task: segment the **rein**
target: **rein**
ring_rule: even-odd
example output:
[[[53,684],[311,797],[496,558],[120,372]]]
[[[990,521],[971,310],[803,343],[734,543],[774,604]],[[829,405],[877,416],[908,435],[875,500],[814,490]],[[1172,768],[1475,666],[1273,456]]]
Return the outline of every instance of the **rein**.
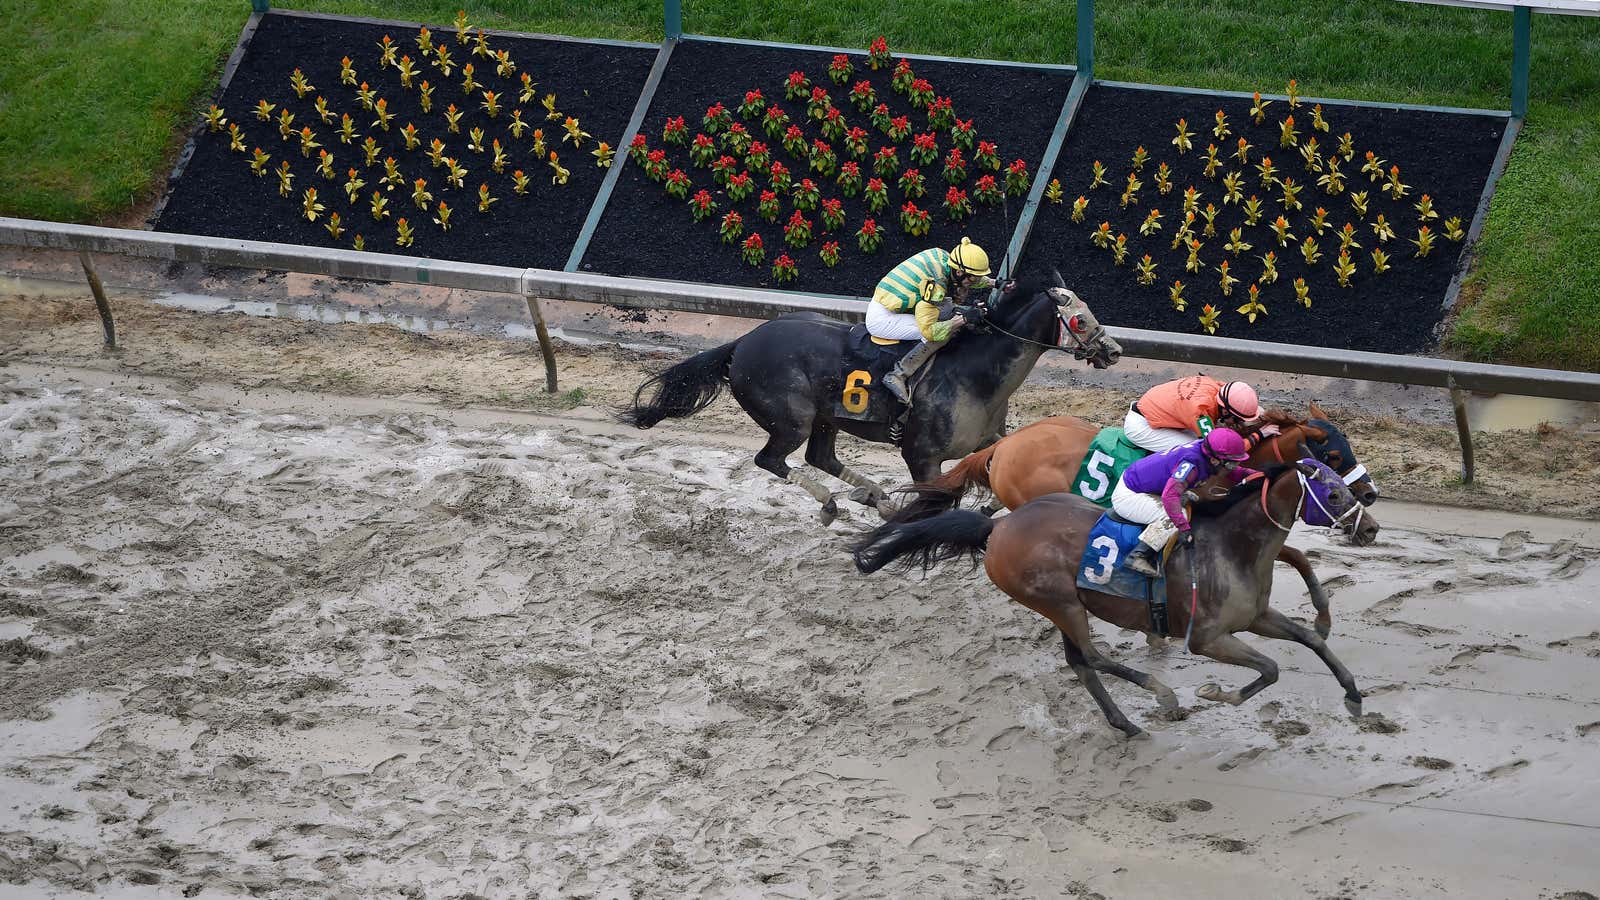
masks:
[[[985,318],[982,324],[986,328],[1006,336],[1018,342],[1040,347],[1046,350],[1055,350],[1063,352],[1071,352],[1078,359],[1088,359],[1091,352],[1085,344],[1093,344],[1103,333],[1103,326],[1093,334],[1089,335],[1085,342],[1080,342],[1074,337],[1077,346],[1070,348],[1062,345],[1059,340],[1053,343],[1041,342],[1015,334],[1004,329]],[[1064,331],[1071,333],[1059,311],[1055,315],[1057,323],[1057,334],[1059,335]]]
[[[1295,512],[1291,518],[1289,526],[1281,525],[1273,516],[1267,504],[1267,495],[1272,482],[1262,476],[1262,488],[1260,498],[1262,511],[1273,526],[1286,533],[1291,532],[1294,522],[1299,519],[1303,510],[1306,497],[1310,492],[1307,484],[1305,474],[1296,470],[1301,493],[1297,501]]]

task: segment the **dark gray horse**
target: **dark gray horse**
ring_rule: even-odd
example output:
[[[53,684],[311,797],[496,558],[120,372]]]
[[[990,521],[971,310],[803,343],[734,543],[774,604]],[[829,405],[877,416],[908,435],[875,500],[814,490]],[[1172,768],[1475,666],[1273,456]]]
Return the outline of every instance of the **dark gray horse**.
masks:
[[[1195,505],[1193,545],[1177,547],[1166,564],[1171,633],[1180,634],[1191,626],[1191,598],[1198,599],[1188,643],[1193,652],[1258,671],[1259,677],[1242,688],[1226,691],[1211,683],[1196,691],[1200,698],[1238,705],[1278,679],[1278,665],[1233,635],[1246,630],[1270,638],[1296,641],[1313,650],[1328,666],[1344,690],[1346,707],[1358,715],[1363,701],[1353,677],[1317,633],[1269,607],[1273,563],[1297,517],[1314,524],[1341,524],[1358,545],[1374,541],[1379,524],[1360,506],[1342,480],[1322,463],[1305,460],[1294,464],[1268,466],[1265,476],[1239,485],[1226,498]],[[1150,633],[1149,604],[1077,587],[1077,573],[1086,552],[1097,553],[1106,565],[1115,564],[1114,546],[1085,548],[1090,534],[1104,510],[1077,495],[1053,493],[1028,502],[998,521],[971,510],[953,510],[919,521],[885,524],[859,541],[853,555],[860,571],[873,572],[897,560],[928,569],[942,560],[967,555],[981,557],[991,581],[1012,598],[1049,619],[1061,630],[1067,659],[1112,726],[1135,738],[1143,732],[1119,710],[1097,677],[1099,672],[1114,675],[1153,692],[1164,709],[1176,709],[1176,695],[1156,678],[1102,656],[1092,645],[1089,613],[1116,626]]]
[[[770,437],[755,459],[758,466],[806,489],[823,505],[823,519],[830,522],[837,510],[830,491],[819,481],[787,465],[786,457],[806,444],[805,461],[813,467],[859,489],[855,497],[876,507],[884,491],[837,459],[835,444],[839,430],[873,442],[894,443],[890,422],[867,422],[835,417],[831,410],[846,388],[843,370],[850,325],[815,314],[801,313],[765,322],[735,341],[695,355],[644,381],[620,419],[646,429],[667,418],[687,417],[709,405],[727,385],[742,408]],[[940,474],[941,462],[961,457],[998,439],[1003,433],[1008,401],[1047,349],[1065,350],[1101,369],[1116,363],[1122,351],[1095,319],[1089,308],[1052,273],[1052,278],[1008,285],[997,300],[964,309],[971,324],[950,341],[914,387],[913,403],[898,441],[913,480],[930,481]]]

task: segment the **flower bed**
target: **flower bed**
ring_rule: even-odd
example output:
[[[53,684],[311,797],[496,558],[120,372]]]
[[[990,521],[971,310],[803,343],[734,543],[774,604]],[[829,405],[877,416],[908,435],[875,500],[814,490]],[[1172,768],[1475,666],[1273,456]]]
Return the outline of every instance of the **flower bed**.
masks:
[[[581,265],[584,271],[865,296],[884,273],[908,256],[931,246],[953,246],[965,235],[984,246],[996,264],[1011,236],[1000,202],[1009,187],[1010,225],[1014,223],[1070,85],[1071,73],[1057,70],[918,60],[887,54],[875,71],[866,52],[847,54],[691,40],[676,47],[642,127],[643,146],[634,149]]]
[[[1106,324],[1386,352],[1416,352],[1434,345],[1444,314],[1442,300],[1462,255],[1460,236],[1472,219],[1506,122],[1494,117],[1306,102],[1268,101],[1255,120],[1253,99],[1093,85],[1083,103],[1051,178],[1060,184],[1050,186],[1023,254],[1023,265],[1055,265]],[[1192,238],[1176,241],[1193,205]],[[1225,118],[1225,137],[1217,134],[1219,110]]]
[[[603,141],[615,152],[656,53],[652,48],[481,34],[468,21],[464,43],[454,23],[429,28],[426,38],[417,27],[371,24],[273,13],[263,17],[240,65],[207,120],[156,224],[157,230],[353,249],[359,235],[363,249],[480,263],[562,268],[605,173]]]

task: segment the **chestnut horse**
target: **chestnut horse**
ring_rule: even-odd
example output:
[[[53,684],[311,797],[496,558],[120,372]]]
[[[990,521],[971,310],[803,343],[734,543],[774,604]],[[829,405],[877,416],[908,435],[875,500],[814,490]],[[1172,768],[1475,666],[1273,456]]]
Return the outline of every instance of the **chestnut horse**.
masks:
[[[1193,515],[1193,544],[1179,544],[1168,558],[1166,588],[1172,634],[1187,630],[1190,650],[1222,662],[1254,669],[1260,676],[1242,688],[1226,691],[1211,683],[1199,688],[1197,697],[1238,705],[1278,679],[1278,664],[1234,636],[1239,630],[1304,644],[1319,656],[1343,687],[1347,709],[1359,716],[1362,699],[1353,677],[1317,634],[1269,607],[1273,563],[1295,519],[1303,516],[1312,524],[1341,524],[1357,544],[1371,544],[1378,532],[1378,522],[1365,514],[1343,481],[1322,463],[1306,460],[1288,465],[1270,464],[1263,475],[1238,485],[1223,499],[1196,503]],[[1049,619],[1062,633],[1067,661],[1099,705],[1110,724],[1132,738],[1144,733],[1119,710],[1097,675],[1112,674],[1152,692],[1165,712],[1178,708],[1173,691],[1150,675],[1102,656],[1093,645],[1089,614],[1127,630],[1151,631],[1149,604],[1078,587],[1077,576],[1089,536],[1105,510],[1075,494],[1051,493],[1023,504],[998,520],[971,510],[950,510],[924,520],[886,523],[859,540],[853,552],[858,569],[872,573],[896,561],[929,570],[940,561],[966,555],[982,562],[992,582],[1012,598]]]
[[[1071,491],[1087,449],[1100,428],[1082,419],[1065,416],[1042,419],[1020,428],[991,445],[966,456],[940,478],[906,489],[913,498],[891,517],[896,521],[913,521],[957,506],[967,490],[974,486],[989,491],[1005,508],[1014,510],[1029,501],[1050,493]],[[1376,502],[1380,492],[1357,459],[1346,437],[1313,401],[1309,420],[1297,419],[1281,409],[1267,409],[1262,424],[1278,425],[1280,434],[1259,439],[1246,464],[1254,468],[1295,459],[1302,444],[1344,479],[1355,497],[1365,506]],[[1329,601],[1307,558],[1297,549],[1285,546],[1277,558],[1301,574],[1317,612],[1316,627],[1324,638],[1332,631]],[[1109,497],[1113,484],[1099,484],[1103,497]]]

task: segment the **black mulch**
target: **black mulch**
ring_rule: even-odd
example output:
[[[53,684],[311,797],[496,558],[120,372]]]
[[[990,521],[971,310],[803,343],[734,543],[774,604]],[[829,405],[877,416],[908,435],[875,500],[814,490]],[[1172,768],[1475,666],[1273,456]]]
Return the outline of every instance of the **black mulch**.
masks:
[[[949,222],[941,206],[948,184],[942,179],[943,154],[952,146],[947,133],[939,133],[940,162],[917,166],[927,178],[928,195],[914,202],[933,214],[931,233],[915,238],[901,230],[899,211],[905,200],[893,177],[885,179],[890,204],[874,217],[886,236],[881,249],[870,255],[861,253],[854,235],[868,214],[861,197],[843,198],[831,179],[817,179],[823,197],[842,199],[847,223],[832,235],[822,235],[815,211],[806,215],[818,226],[811,244],[798,251],[783,242],[783,227],[794,209],[785,196],[779,221],[768,224],[756,215],[757,200],[768,179],[757,176],[758,191],[741,203],[731,203],[707,170],[691,166],[686,148],[662,144],[662,126],[669,117],[683,116],[694,135],[708,106],[719,101],[744,123],[737,110],[747,90],[759,88],[770,104],[777,101],[812,140],[823,135],[806,117],[804,101],[785,101],[784,87],[790,71],[804,71],[814,85],[824,86],[848,119],[871,133],[862,179],[871,176],[870,156],[889,141],[848,99],[850,83],[867,77],[895,115],[909,115],[913,135],[927,130],[927,115],[890,89],[890,66],[873,73],[863,52],[849,54],[856,71],[850,82],[838,86],[826,75],[832,53],[690,41],[675,49],[642,128],[652,147],[666,149],[675,167],[684,168],[698,188],[715,189],[717,216],[695,224],[685,202],[670,197],[629,161],[581,266],[585,271],[860,296],[868,294],[885,272],[908,256],[932,246],[951,247],[965,234],[984,247],[997,266],[1010,236],[1001,207],[975,207],[975,215],[962,224]],[[991,65],[914,61],[915,75],[929,80],[938,96],[951,96],[957,117],[973,120],[980,139],[996,142],[1003,165],[1022,157],[1034,175],[1071,83],[1070,72]],[[721,215],[735,208],[744,216],[746,233],[760,232],[767,249],[765,264],[756,269],[742,263],[738,246],[722,244],[718,231]],[[788,155],[779,141],[769,140],[758,120],[745,123],[799,179],[809,175],[805,161]],[[770,266],[780,253],[788,253],[798,263],[800,278],[784,285],[773,284]],[[838,240],[842,259],[834,269],[825,267],[818,254],[824,240]],[[969,192],[980,173],[968,154],[968,177],[960,186]],[[910,166],[910,139],[899,144],[902,167]],[[1008,201],[1013,227],[1024,197]],[[841,162],[847,159],[838,141],[832,141]]]
[[[1107,324],[1202,334],[1197,317],[1204,303],[1222,310],[1217,335],[1383,352],[1417,352],[1432,346],[1444,315],[1443,298],[1463,247],[1444,238],[1443,220],[1456,215],[1469,225],[1503,131],[1503,118],[1338,105],[1323,107],[1332,133],[1315,133],[1325,155],[1335,150],[1344,131],[1354,135],[1355,161],[1342,166],[1350,184],[1345,194],[1331,198],[1318,187],[1295,148],[1279,148],[1279,124],[1290,111],[1282,99],[1271,104],[1264,125],[1254,125],[1249,115],[1250,99],[1095,86],[1088,92],[1055,170],[1065,193],[1061,205],[1042,204],[1023,257],[1025,264],[1054,264]],[[1297,245],[1280,248],[1267,225],[1283,212],[1279,190],[1263,191],[1255,167],[1265,153],[1281,174],[1303,184],[1303,211],[1287,216],[1298,241],[1312,233],[1307,218],[1318,206],[1328,209],[1331,228],[1317,241],[1325,258],[1308,270]],[[1222,205],[1221,174],[1241,169],[1231,155],[1241,134],[1254,146],[1244,176],[1244,193],[1258,195],[1267,211],[1258,226],[1243,228],[1252,249],[1238,258],[1222,250],[1230,229],[1245,225],[1239,205]],[[1217,237],[1202,239],[1203,274],[1185,272],[1186,250],[1169,248],[1182,216],[1182,193],[1190,184],[1223,210],[1216,219]],[[1401,169],[1401,180],[1412,187],[1406,198],[1395,202],[1359,172],[1367,149]],[[1267,314],[1252,324],[1237,312],[1269,249],[1277,254],[1278,282],[1261,287]],[[1339,288],[1332,269],[1340,247],[1335,232],[1347,222],[1355,223],[1361,248],[1350,253],[1358,271],[1349,288]],[[1427,192],[1440,217],[1428,223],[1436,236],[1434,252],[1425,259],[1413,258],[1419,221],[1414,205]],[[1123,267],[1090,242],[1090,231],[1108,219],[1114,233],[1127,233],[1131,250]],[[1142,144],[1150,155],[1137,205],[1118,207],[1134,152]],[[1382,275],[1373,275],[1374,219],[1381,212],[1394,227],[1396,238],[1383,245],[1393,268]],[[1148,287],[1137,283],[1134,264],[1147,252],[1157,264],[1157,281]],[[1172,143],[1180,116],[1194,133],[1195,150],[1180,156]],[[1205,147],[1215,141],[1224,164],[1215,181],[1203,177]],[[1230,297],[1222,297],[1216,266],[1226,258],[1240,280]],[[1157,165],[1165,160],[1174,171],[1172,193],[1159,197],[1154,182]],[[1139,226],[1152,206],[1162,211],[1163,229],[1151,238],[1139,235]],[[1174,278],[1183,279],[1189,311],[1175,312],[1167,297]],[[1369,213],[1357,220],[1348,199],[1349,190],[1368,190]],[[1234,135],[1217,142],[1211,132],[1217,109],[1225,111]],[[1301,142],[1312,134],[1310,104],[1294,111]],[[1295,278],[1305,277],[1313,303],[1308,310],[1294,301]],[[1089,191],[1093,161],[1105,163],[1108,185]],[[1070,221],[1073,200],[1083,194],[1091,202],[1082,224]]]
[[[655,49],[491,36],[490,49],[509,49],[518,70],[509,79],[497,76],[494,61],[476,57],[445,27],[430,27],[435,44],[446,43],[459,67],[447,78],[419,56],[417,30],[269,13],[264,17],[218,106],[247,133],[246,144],[272,154],[269,170],[288,159],[295,175],[292,198],[279,197],[276,175],[254,176],[249,169],[250,153],[229,152],[227,134],[203,132],[155,227],[163,231],[350,248],[355,233],[364,234],[367,250],[491,264],[562,268],[605,173],[590,154],[600,139],[618,147],[655,55]],[[336,179],[328,182],[317,171],[317,153],[303,158],[297,142],[282,141],[276,124],[259,121],[252,111],[260,98],[295,113],[294,126],[310,125],[321,145],[335,156]],[[580,151],[561,141],[561,122],[546,121],[542,103],[517,104],[523,71],[531,73],[540,97],[554,91],[559,111],[579,118],[582,129],[593,134]],[[403,89],[395,68],[380,68],[378,42],[387,33],[434,87],[432,112],[421,112],[417,90]],[[531,132],[515,140],[507,129],[511,109],[521,107],[525,121],[544,130],[545,140],[571,174],[566,186],[552,185],[548,164],[531,156]],[[387,100],[395,119],[387,133],[372,124],[376,116],[361,107],[354,87],[340,84],[340,59],[348,54],[358,75]],[[387,193],[391,216],[378,224],[370,214],[370,198],[382,175],[382,156],[394,155],[408,186]],[[304,189],[317,187],[319,202],[340,213],[347,232],[337,243],[323,227],[300,216]],[[450,187],[425,155],[428,143],[438,137],[469,172],[461,189]],[[450,230],[444,231],[412,203],[410,182],[425,177],[436,204],[441,199],[454,210]],[[486,141],[499,137],[511,160],[503,174],[493,173],[488,156],[467,149],[469,131],[483,126]],[[475,63],[474,79],[500,94],[508,106],[493,120],[480,108],[482,88],[467,97],[459,64]],[[357,167],[367,184],[356,204],[350,204],[343,187],[349,167]],[[395,247],[395,218],[404,216],[416,230],[413,247]],[[349,146],[337,140],[338,115],[349,112],[360,137]],[[290,88],[290,75],[297,66],[317,89],[300,100]],[[374,166],[365,166],[360,141],[371,133],[384,150]],[[458,134],[448,133],[443,110],[452,102],[465,111]],[[487,214],[477,212],[477,190],[485,182],[498,200]],[[399,131],[414,122],[423,140],[417,150],[407,151]],[[532,181],[526,196],[513,193],[512,170],[523,169]],[[323,125],[313,107],[317,94],[325,97],[336,124]]]

